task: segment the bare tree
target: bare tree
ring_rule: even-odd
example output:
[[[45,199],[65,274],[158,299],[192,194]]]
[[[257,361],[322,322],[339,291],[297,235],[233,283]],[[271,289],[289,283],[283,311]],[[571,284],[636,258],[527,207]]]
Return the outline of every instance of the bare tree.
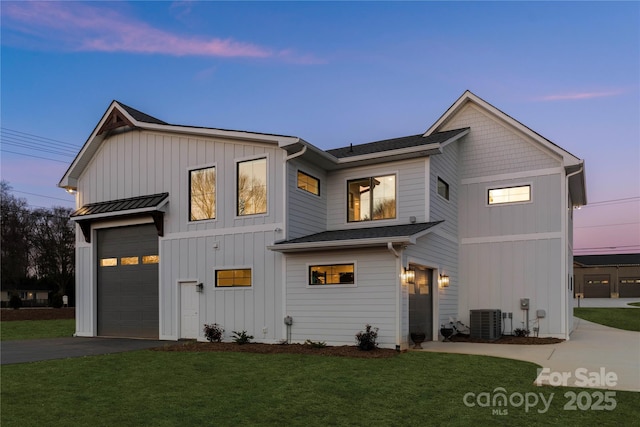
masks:
[[[249,178],[249,176],[241,173],[238,180],[238,215],[247,215],[261,213],[265,213],[267,209],[267,194],[266,183],[262,180],[256,177]]]
[[[191,221],[216,218],[216,196],[215,192],[216,184],[216,179],[215,168],[210,168],[206,169],[201,169],[196,171],[192,171],[190,176],[191,182],[191,208],[190,217]]]
[[[26,200],[17,198],[10,193],[12,187],[4,179],[0,184],[1,242],[1,279],[3,284],[15,285],[29,276],[29,271],[31,250],[32,216],[27,204]]]

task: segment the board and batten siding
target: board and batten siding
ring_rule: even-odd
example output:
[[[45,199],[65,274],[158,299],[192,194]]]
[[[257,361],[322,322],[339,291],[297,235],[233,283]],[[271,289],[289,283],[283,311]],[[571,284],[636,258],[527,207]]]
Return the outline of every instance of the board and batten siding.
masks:
[[[353,168],[333,172],[328,175],[327,186],[327,229],[333,229],[367,227],[401,224],[408,224],[410,216],[415,216],[418,223],[428,221],[428,215],[426,205],[429,158],[425,157],[411,160],[392,162],[363,167]],[[387,220],[347,222],[347,181],[357,179],[385,175],[396,175],[396,218]]]
[[[324,341],[330,345],[354,345],[356,332],[364,330],[366,323],[378,328],[378,342],[381,347],[396,348],[396,317],[399,276],[396,258],[386,249],[361,249],[295,254],[287,254],[286,261],[287,280],[286,297],[286,314],[292,316],[291,341],[301,343],[308,339],[315,341]],[[309,286],[308,268],[311,265],[338,264],[355,262],[356,286],[323,285]]]
[[[546,169],[560,166],[561,158],[550,151],[545,149],[539,144],[529,140],[525,135],[518,132],[473,104],[468,104],[453,118],[440,131],[471,127],[470,131],[460,146],[460,175],[461,179],[534,170]]]
[[[461,235],[465,238],[479,238],[486,237],[557,232],[561,232],[561,213],[560,209],[562,198],[561,187],[564,181],[559,171],[548,175],[532,176],[523,176],[518,178],[505,180],[478,180],[481,182],[462,183],[460,190],[460,203],[462,207],[459,212]],[[504,188],[521,185],[531,185],[531,201],[521,203],[488,205],[488,190],[494,188]]]
[[[76,267],[75,274],[75,299],[76,303],[75,314],[75,336],[91,337],[95,335],[94,326],[94,304],[95,298],[92,273],[94,262],[93,260],[91,246],[87,244],[79,243],[76,245],[75,256]],[[82,233],[78,228],[77,232],[81,237]]]
[[[540,336],[553,336],[564,338],[564,327],[562,319],[562,304],[559,292],[566,292],[560,280],[562,265],[565,261],[562,257],[562,239],[552,239],[526,240],[462,245],[460,255],[461,263],[464,267],[461,273],[461,282],[467,286],[467,292],[461,293],[459,301],[461,317],[465,322],[469,322],[469,309],[496,309],[513,313],[513,329],[524,327],[526,313],[520,309],[520,298],[530,298],[529,321],[535,320],[537,309],[544,309],[547,316],[539,321]],[[511,333],[511,322],[506,318],[505,333]],[[535,326],[535,322],[531,322],[529,330]]]
[[[225,329],[225,339],[230,340],[233,331],[245,331],[255,337],[255,341],[276,342],[282,338],[282,283],[281,254],[266,249],[266,245],[273,244],[275,231],[236,232],[220,234],[211,234],[195,237],[161,239],[161,258],[170,261],[161,263],[161,319],[160,326],[161,338],[170,339],[178,339],[180,319],[179,282],[194,280],[203,283],[203,291],[200,295],[199,311],[200,323],[217,323]],[[251,268],[252,272],[252,287],[215,288],[215,269]],[[199,339],[204,340],[203,332],[199,330]]]
[[[295,159],[287,163],[287,234],[286,239],[293,239],[327,230],[327,179],[326,172],[319,168],[307,162],[297,159]],[[316,178],[320,181],[320,195],[315,195],[309,192],[299,189],[297,185],[297,172],[300,171]]]
[[[165,231],[169,233],[219,229],[252,225],[281,223],[283,216],[283,174],[281,168],[285,153],[274,144],[206,137],[192,137],[175,134],[136,130],[112,136],[105,140],[81,176],[78,183],[78,197],[80,206],[85,204],[140,196],[165,192],[169,192],[169,204],[165,220]],[[266,214],[236,217],[236,161],[253,159],[267,157],[268,208]],[[189,170],[216,166],[216,219],[212,220],[189,222]]]

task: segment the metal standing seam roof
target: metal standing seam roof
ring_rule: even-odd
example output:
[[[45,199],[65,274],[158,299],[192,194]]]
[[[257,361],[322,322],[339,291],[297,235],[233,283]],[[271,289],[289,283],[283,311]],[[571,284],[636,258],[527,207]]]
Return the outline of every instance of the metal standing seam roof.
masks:
[[[275,243],[274,246],[301,243],[310,243],[334,241],[356,240],[388,238],[409,237],[427,230],[444,221],[434,221],[436,222],[419,223],[399,225],[352,229],[332,230],[326,231],[289,240]]]
[[[114,213],[133,210],[152,208],[156,207],[165,200],[169,196],[168,192],[156,194],[141,196],[131,198],[100,202],[87,204],[78,209],[71,214],[72,218],[84,217],[85,216],[109,213]]]
[[[168,125],[168,123],[147,114],[126,105],[118,101],[115,101],[130,115],[137,121],[142,122],[154,124]]]
[[[465,132],[470,128],[459,129],[435,133],[426,137],[421,134],[402,137],[378,141],[362,144],[334,149],[326,150],[326,152],[338,158],[350,157],[375,153],[412,147],[423,145],[442,143],[456,136],[461,133]]]

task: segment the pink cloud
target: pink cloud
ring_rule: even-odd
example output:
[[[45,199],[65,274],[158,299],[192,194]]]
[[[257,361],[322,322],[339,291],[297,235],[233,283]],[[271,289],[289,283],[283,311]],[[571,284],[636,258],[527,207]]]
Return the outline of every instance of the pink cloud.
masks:
[[[617,96],[623,93],[623,90],[615,90],[611,91],[591,92],[579,92],[556,94],[548,95],[538,98],[538,100],[545,101],[572,100],[581,100],[597,98]]]
[[[292,52],[285,50],[280,52],[255,44],[237,41],[230,38],[215,38],[193,37],[173,33],[151,26],[144,22],[136,20],[114,10],[75,2],[11,2],[3,5],[4,24],[17,31],[49,42],[54,41],[64,48],[76,51],[141,53],[146,54],[161,54],[177,56],[206,56],[262,58],[279,58],[292,62],[306,64],[319,63],[310,56],[299,56]]]

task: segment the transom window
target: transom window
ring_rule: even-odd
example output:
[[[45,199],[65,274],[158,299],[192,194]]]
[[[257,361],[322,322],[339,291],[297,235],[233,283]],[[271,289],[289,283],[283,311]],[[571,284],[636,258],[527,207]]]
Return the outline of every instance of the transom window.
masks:
[[[439,177],[437,179],[437,191],[439,195],[447,200],[449,200],[449,187],[448,183],[447,183]]]
[[[228,269],[224,270],[216,270],[215,277],[216,287],[250,287],[252,284],[252,273],[251,269]]]
[[[396,218],[396,179],[395,175],[380,176],[347,181],[348,205],[348,222],[375,220],[390,219]]]
[[[240,216],[266,213],[267,209],[267,158],[239,162],[237,165],[237,215]]]
[[[197,221],[201,220],[214,219],[216,215],[216,174],[215,167],[209,167],[190,171],[190,221]]]
[[[635,284],[640,285],[640,278],[636,279],[621,279],[620,282],[622,284]]]
[[[318,179],[311,176],[303,172],[299,171],[297,173],[297,186],[298,188],[311,193],[315,195],[320,195],[320,182]]]
[[[309,267],[309,285],[336,285],[355,284],[354,268],[354,264],[334,264],[332,265],[315,265]]]
[[[488,203],[489,205],[527,202],[531,200],[531,185],[525,185],[523,186],[519,186],[502,188],[488,189]]]

